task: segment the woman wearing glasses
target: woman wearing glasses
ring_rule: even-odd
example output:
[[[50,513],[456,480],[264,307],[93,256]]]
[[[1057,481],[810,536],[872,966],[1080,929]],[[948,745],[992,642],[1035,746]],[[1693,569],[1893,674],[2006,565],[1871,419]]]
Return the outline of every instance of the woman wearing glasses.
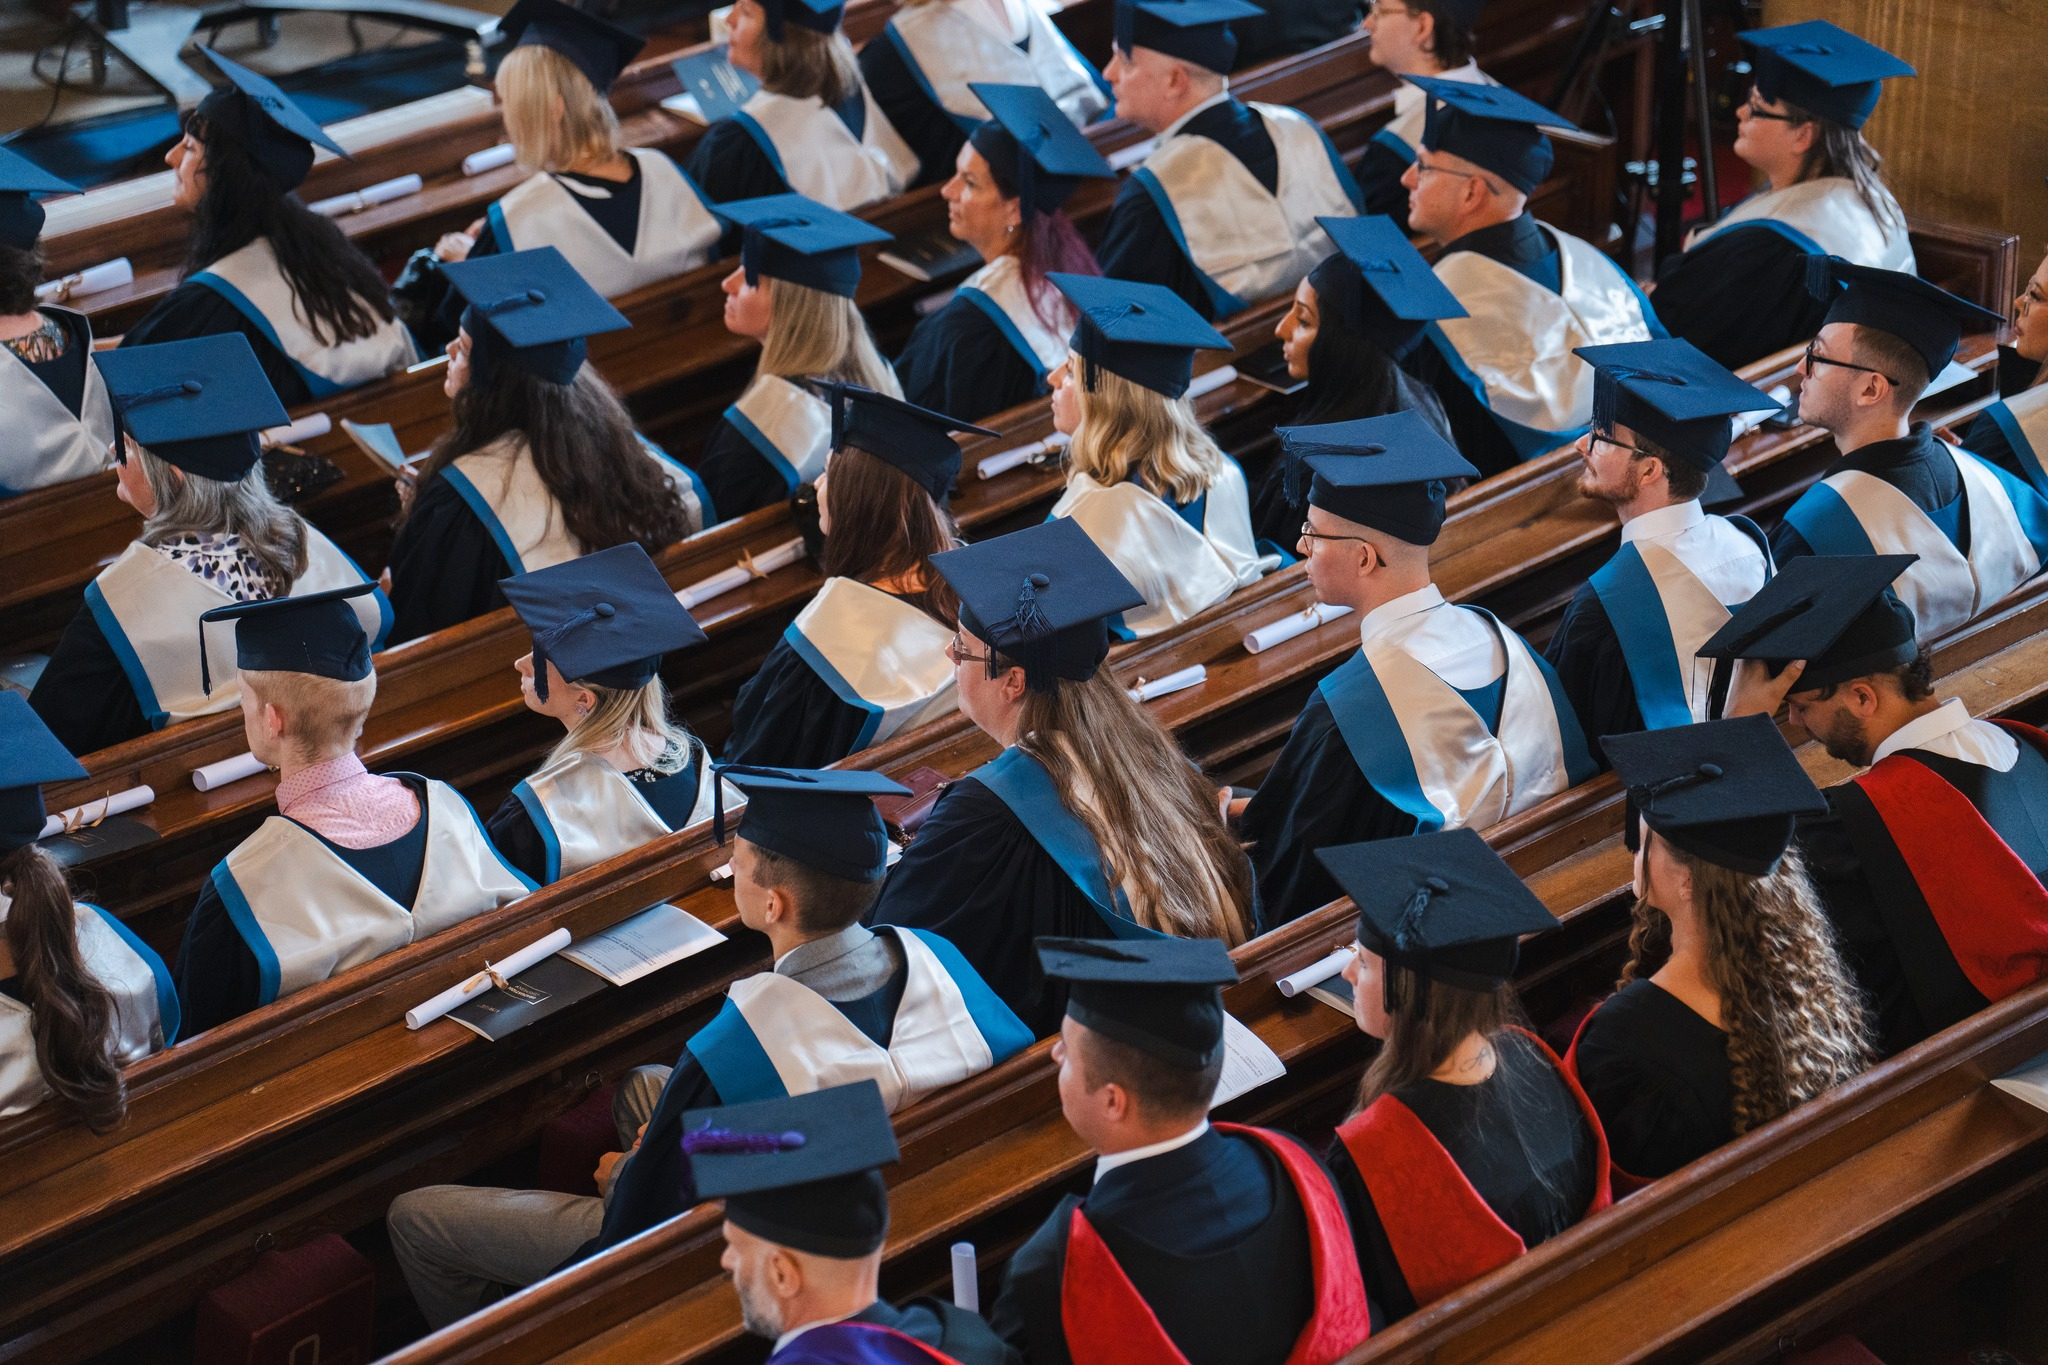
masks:
[[[1967,449],[2021,477],[2048,496],[2048,383],[2048,295],[2048,257],[2044,258],[2014,303],[2011,344],[2000,346],[1996,380],[2002,399],[1977,417],[1963,443]]]
[[[1496,85],[1475,62],[1473,28],[1482,7],[1482,0],[1377,0],[1367,6],[1363,25],[1371,40],[1368,56],[1374,65],[1398,77],[1417,75],[1473,84]],[[1363,194],[1363,214],[1391,216],[1405,231],[1407,227],[1407,192],[1401,180],[1421,144],[1427,101],[1424,90],[1404,81],[1395,89],[1395,117],[1374,135],[1355,174]]]
[[[1884,78],[1915,74],[1905,63],[1827,22],[1818,20],[1738,35],[1753,51],[1757,83],[1740,110],[1735,153],[1765,179],[1767,185],[1719,221],[1694,232],[1683,254],[1668,261],[1654,288],[1657,313],[1672,334],[1690,341],[1721,363],[1735,369],[1813,336],[1825,311],[1804,289],[1805,257],[1830,254],[1859,265],[1910,273],[1916,268],[1903,213],[1878,174],[1882,159],[1859,132],[1875,107]]]

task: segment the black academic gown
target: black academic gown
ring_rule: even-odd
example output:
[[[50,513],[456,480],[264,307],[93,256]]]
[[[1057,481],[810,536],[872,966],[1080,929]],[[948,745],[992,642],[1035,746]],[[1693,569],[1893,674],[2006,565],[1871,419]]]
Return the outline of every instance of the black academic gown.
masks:
[[[954,116],[928,94],[925,86],[912,71],[895,42],[883,33],[864,45],[857,57],[863,80],[881,110],[919,160],[921,169],[909,188],[944,182],[953,175],[958,154],[967,136]],[[951,415],[965,416],[953,409],[940,408]]]
[[[2003,430],[1987,411],[1974,419],[1962,441],[1963,447],[2027,482],[2032,482],[2032,475],[2012,447]],[[2000,346],[1995,370],[1997,387],[2000,397],[2009,399],[2033,386],[2042,373],[2042,363],[2022,356],[2010,347]]]
[[[1635,980],[1604,1002],[1585,1026],[1577,1045],[1577,1074],[1608,1138],[1613,1165],[1626,1174],[1646,1179],[1661,1177],[1733,1140],[1733,1087],[1725,1033],[1649,980]]]
[[[1362,192],[1365,215],[1384,215],[1392,218],[1404,232],[1408,231],[1408,190],[1401,182],[1411,163],[1380,142],[1374,141],[1368,143],[1354,174]]]
[[[1822,477],[1850,470],[1859,471],[1889,483],[1922,510],[1932,514],[1953,504],[1963,493],[1960,473],[1928,422],[1914,423],[1906,437],[1874,442],[1835,459]],[[1781,567],[1793,558],[1814,553],[1810,544],[1789,522],[1781,522],[1770,534],[1773,561]],[[1961,508],[1959,548],[1966,555],[1971,544],[1967,502]]]
[[[265,332],[219,293],[203,284],[187,281],[179,285],[121,337],[122,348],[238,332],[247,338],[277,397],[288,408],[311,402],[313,394],[294,363]]]
[[[909,1301],[899,1308],[880,1300],[848,1320],[892,1329],[940,1352],[963,1365],[1023,1365],[1022,1358],[1001,1339],[980,1316],[939,1299],[927,1297]],[[807,1338],[801,1336],[791,1346],[792,1353],[800,1352]],[[771,1364],[783,1356],[770,1355]]]
[[[67,625],[29,697],[31,707],[70,753],[80,756],[150,733],[150,726],[128,676],[89,608],[82,605]]]
[[[980,307],[956,295],[942,308],[918,323],[895,367],[906,401],[976,423],[996,414],[1045,396],[1048,390],[1032,366]]]
[[[488,838],[504,858],[536,884],[546,884],[547,849],[525,805],[515,796],[509,794],[487,823]],[[694,809],[701,780],[699,764],[702,749],[693,742],[690,760],[674,774],[662,774],[649,767],[623,774],[672,831],[685,828]]]
[[[1347,35],[1359,27],[1364,9],[1358,0],[1252,0],[1264,13],[1259,17],[1234,20],[1229,27],[1239,43],[1232,70],[1241,72],[1274,58],[1304,52]]]
[[[418,490],[411,511],[394,540],[389,559],[394,622],[388,643],[393,645],[460,623],[507,605],[498,582],[514,572],[488,528],[447,479],[436,477]]]
[[[1670,258],[1659,273],[1653,298],[1657,314],[1671,335],[1687,340],[1731,370],[1812,338],[1822,325],[1830,303],[1813,298],[1805,289],[1806,253],[1783,234],[1761,224],[1729,227],[1689,251]]]
[[[1589,582],[1579,586],[1543,652],[1557,674],[1562,689],[1577,717],[1583,734],[1590,736],[1633,734],[1645,729],[1631,671],[1607,611]],[[1597,743],[1590,746],[1595,761],[1603,771],[1609,766],[1603,749]]]
[[[731,520],[762,507],[784,503],[792,496],[781,472],[722,414],[713,423],[702,453],[694,466],[720,522]]]
[[[1061,1287],[1072,1212],[1076,1202],[1190,1365],[1281,1365],[1314,1311],[1314,1291],[1306,1220],[1296,1191],[1277,1159],[1253,1138],[1210,1131],[1185,1147],[1110,1170],[1078,1201],[1071,1195],[1013,1256],[989,1316],[990,1325],[1034,1365],[1069,1365],[1071,1357],[1061,1319]]]
[[[261,984],[257,957],[234,924],[210,877],[202,885],[172,973],[183,1015],[182,1033],[186,1038],[254,1010],[260,1004]],[[330,851],[400,905],[410,906],[417,896],[426,856],[428,793],[424,779],[409,775],[396,775],[413,791],[422,813],[410,831],[387,843],[363,849],[345,848],[306,828]]]
[[[707,200],[716,203],[788,193],[790,186],[752,134],[735,119],[711,123],[689,156],[685,170]],[[858,90],[834,110],[857,140],[864,135],[866,108],[864,93]],[[729,230],[721,245],[721,256],[738,254],[741,234],[738,229]]]

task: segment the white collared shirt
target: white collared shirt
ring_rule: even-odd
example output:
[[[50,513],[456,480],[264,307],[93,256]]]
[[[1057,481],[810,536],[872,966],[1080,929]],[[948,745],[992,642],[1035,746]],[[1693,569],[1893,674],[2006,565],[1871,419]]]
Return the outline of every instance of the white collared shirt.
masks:
[[[858,1312],[821,1318],[802,1324],[783,1333],[776,1339],[771,1354],[780,1352],[804,1333],[812,1329],[838,1323],[858,1316]]]
[[[1670,553],[1707,588],[1717,601],[1730,606],[1748,601],[1760,588],[1765,578],[1763,552],[1757,543],[1725,518],[1707,514],[1697,499],[1653,510],[1622,523],[1620,540],[1625,544],[1656,544]]]
[[[1490,685],[1502,676],[1508,665],[1506,651],[1497,635],[1478,614],[1447,603],[1434,583],[1389,601],[1368,612],[1360,622],[1361,643],[1382,638],[1404,650],[1453,688],[1471,689]]]
[[[1226,80],[1224,89],[1199,103],[1171,124],[1159,136],[1158,140],[1162,143],[1178,134],[1187,122],[1199,114],[1232,98]]]
[[[1099,1181],[1103,1175],[1119,1167],[1169,1153],[1191,1144],[1209,1131],[1210,1125],[1206,1118],[1188,1131],[1171,1139],[1111,1154],[1098,1155],[1093,1181]]]
[[[1987,722],[1972,718],[1962,700],[1951,698],[1940,707],[1901,726],[1876,747],[1872,760],[1873,764],[1894,753],[1911,748],[2006,772],[2012,770],[2019,757],[2018,742],[2011,734]]]

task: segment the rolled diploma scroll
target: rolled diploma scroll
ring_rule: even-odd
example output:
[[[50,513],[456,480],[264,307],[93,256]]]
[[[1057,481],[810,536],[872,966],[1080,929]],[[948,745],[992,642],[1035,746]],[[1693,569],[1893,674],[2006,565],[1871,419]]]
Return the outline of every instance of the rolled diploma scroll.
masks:
[[[1234,366],[1224,365],[1205,373],[1194,376],[1184,396],[1191,401],[1214,391],[1234,381],[1238,376]]]
[[[38,838],[46,838],[148,805],[155,798],[151,786],[143,785],[49,815]]]
[[[572,941],[567,928],[560,928],[497,963],[487,963],[485,969],[407,1012],[405,1019],[409,1029],[418,1029],[492,987],[494,973],[501,979],[509,979],[565,947]]]
[[[1199,685],[1206,680],[1206,668],[1198,663],[1158,679],[1149,680],[1141,679],[1138,686],[1128,689],[1133,700],[1140,703]]]
[[[1276,985],[1283,997],[1292,998],[1311,987],[1338,975],[1350,962],[1353,956],[1352,948],[1348,945],[1332,952],[1323,958],[1279,980]]]
[[[976,1249],[972,1242],[961,1241],[951,1245],[950,1252],[953,1286],[953,1299],[955,1307],[965,1311],[978,1313],[980,1308]]]
[[[505,143],[471,154],[463,160],[462,169],[464,176],[473,177],[512,163],[516,158],[516,150],[512,144]]]
[[[978,476],[985,480],[1026,464],[1035,462],[1054,452],[1065,448],[1071,440],[1066,434],[1056,432],[1043,439],[986,457],[977,463]]]
[[[1245,637],[1244,644],[1247,651],[1255,654],[1308,632],[1351,613],[1352,608],[1322,603],[1317,603],[1310,609],[1290,615],[1253,631]]]
[[[332,430],[332,421],[326,412],[316,412],[283,426],[267,429],[258,434],[262,446],[266,448],[300,444],[327,434]]]
[[[325,216],[334,217],[362,211],[376,205],[419,192],[423,187],[423,178],[417,174],[411,174],[366,187],[360,190],[318,201],[308,207]]]
[[[192,775],[193,784],[199,791],[206,792],[264,771],[267,766],[251,753],[244,754],[206,765],[194,771]]]
[[[803,555],[803,542],[800,537],[791,540],[678,591],[675,595],[680,603],[687,608],[694,608],[712,598],[740,587],[757,577],[764,577],[799,561]]]
[[[132,283],[135,276],[130,258],[121,257],[37,286],[36,294],[39,302],[53,302],[100,292]]]

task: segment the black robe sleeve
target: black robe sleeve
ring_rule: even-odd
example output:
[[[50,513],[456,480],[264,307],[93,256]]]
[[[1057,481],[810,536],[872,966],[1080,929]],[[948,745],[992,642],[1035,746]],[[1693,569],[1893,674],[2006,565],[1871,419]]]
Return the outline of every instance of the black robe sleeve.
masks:
[[[738,121],[726,120],[710,124],[689,156],[685,171],[710,202],[721,203],[790,192],[789,186],[751,134]],[[737,233],[729,233],[722,255],[737,252]]]
[[[396,644],[472,619],[506,604],[497,582],[513,572],[489,531],[447,479],[436,478],[419,490],[411,512],[393,542],[389,564],[394,622],[389,644]]]
[[[1068,1226],[1077,1201],[1070,1196],[1059,1204],[1051,1217],[1011,1256],[997,1297],[988,1314],[989,1326],[1033,1365],[1072,1365],[1062,1320],[1061,1293]]]
[[[49,661],[29,697],[31,707],[69,752],[80,757],[149,733],[151,729],[124,669],[89,608],[81,605],[62,633]]]
[[[895,367],[907,401],[975,423],[1046,394],[1037,374],[978,306],[956,296],[943,308],[918,323]]]
[[[733,704],[733,729],[724,751],[724,762],[784,768],[823,768],[852,754],[869,713],[843,702],[787,642],[779,639],[755,675],[742,686]]]
[[[1647,1179],[1661,1178],[1724,1144],[1732,1136],[1730,1115],[1709,1113],[1699,1101],[1699,1091],[1656,1052],[1669,1049],[1673,1040],[1653,1036],[1660,1023],[1655,1015],[1637,1008],[1638,1001],[1625,990],[1601,1006],[1586,1025],[1578,1043],[1577,1069],[1581,1085],[1601,1122],[1614,1164],[1630,1175]]]
[[[258,1008],[261,995],[261,973],[255,955],[234,925],[210,878],[202,884],[200,895],[189,918],[173,975],[182,1013],[181,1038],[188,1038]]]
[[[1408,231],[1407,217],[1408,193],[1401,181],[1411,163],[1383,144],[1376,141],[1368,144],[1355,174],[1365,201],[1362,214],[1391,216],[1404,233]]]
[[[536,884],[547,885],[545,846],[530,814],[517,796],[508,794],[500,806],[489,819],[486,826],[489,840],[503,857]]]
[[[889,121],[920,161],[920,172],[909,188],[943,182],[953,175],[956,158],[967,136],[948,111],[931,99],[910,68],[891,34],[886,30],[862,46],[858,61],[866,86]],[[955,416],[963,415],[952,409],[939,409]]]
[[[685,1111],[721,1105],[718,1091],[687,1047],[672,1071],[636,1150],[617,1168],[599,1234],[577,1250],[565,1265],[584,1259],[686,1211],[693,1205],[684,1203],[682,1191],[683,1161],[679,1144]]]
[[[1595,762],[1603,770],[1608,766],[1599,736],[1637,733],[1645,728],[1630,671],[1617,635],[1602,603],[1590,584],[1582,584],[1544,650],[1577,717]]]
[[[1999,425],[1987,411],[1978,415],[1973,421],[1962,442],[1964,448],[2029,484],[2033,481]]]
[[[1800,532],[1787,521],[1782,520],[1769,533],[1772,562],[1781,570],[1791,559],[1814,554],[1813,549]]]
[[[1790,346],[1808,341],[1819,329],[1829,304],[1810,296],[1805,287],[1806,254],[1788,238],[1766,226],[1730,226],[1693,249],[1669,260],[1658,277],[1653,299],[1657,315],[1671,335],[1688,340],[1726,367],[1736,369]]]
[[[309,402],[312,395],[293,362],[258,327],[221,295],[204,284],[188,282],[179,285],[121,337],[122,348],[238,332],[246,337],[280,401],[288,408]]]
[[[1206,320],[1214,321],[1215,311],[1198,270],[1177,242],[1152,197],[1135,177],[1126,177],[1112,206],[1096,256],[1104,275],[1119,279],[1161,285],[1174,291]]]
[[[1340,1139],[1332,1139],[1324,1159],[1345,1208],[1368,1299],[1376,1310],[1374,1325],[1376,1331],[1381,1325],[1380,1314],[1388,1324],[1411,1314],[1418,1306],[1379,1218],[1372,1197],[1348,1149]]]
[[[1485,477],[1514,467],[1521,462],[1519,454],[1486,405],[1428,341],[1418,345],[1402,363],[1404,369],[1435,392],[1450,428],[1453,444]]]
[[[889,1328],[930,1346],[961,1365],[1023,1365],[1023,1358],[994,1333],[981,1316],[940,1299],[927,1297],[912,1300],[896,1308],[881,1300],[852,1319]]]
[[[723,415],[714,424],[695,469],[721,521],[731,520],[757,509],[787,501],[791,494],[781,474]]]

